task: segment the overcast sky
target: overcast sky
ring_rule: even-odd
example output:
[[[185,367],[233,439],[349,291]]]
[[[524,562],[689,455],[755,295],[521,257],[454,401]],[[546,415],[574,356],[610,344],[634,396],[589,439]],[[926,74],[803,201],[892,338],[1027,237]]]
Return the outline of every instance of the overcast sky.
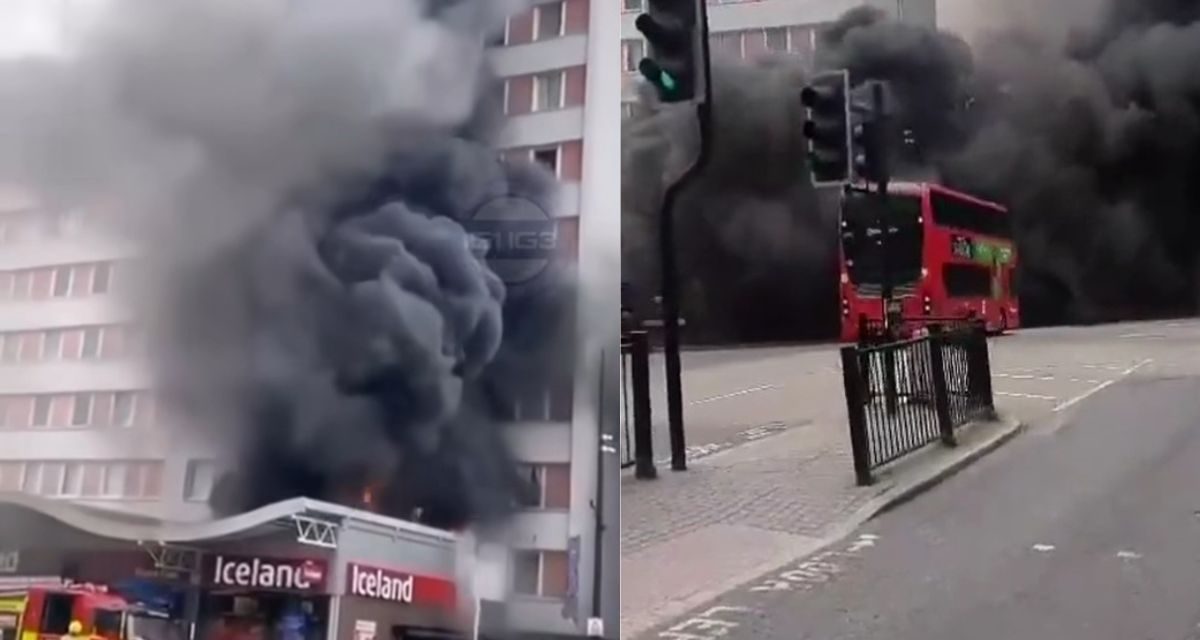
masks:
[[[71,28],[83,24],[91,13],[102,8],[106,0],[0,0],[0,57],[52,54],[62,52],[68,40],[67,35]]]

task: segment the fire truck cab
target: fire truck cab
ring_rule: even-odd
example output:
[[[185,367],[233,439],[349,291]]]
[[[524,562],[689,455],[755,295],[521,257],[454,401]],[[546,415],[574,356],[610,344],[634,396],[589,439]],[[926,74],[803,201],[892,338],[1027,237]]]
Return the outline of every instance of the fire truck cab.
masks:
[[[0,591],[0,640],[58,640],[67,633],[71,621],[78,621],[83,625],[83,635],[108,640],[129,640],[129,606],[124,599],[101,588],[85,586],[56,586]]]

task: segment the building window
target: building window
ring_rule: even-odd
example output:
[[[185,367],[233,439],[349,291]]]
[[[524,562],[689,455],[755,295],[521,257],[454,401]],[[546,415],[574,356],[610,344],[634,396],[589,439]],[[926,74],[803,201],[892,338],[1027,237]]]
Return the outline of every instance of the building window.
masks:
[[[29,492],[49,497],[57,497],[62,495],[65,467],[64,463],[49,462],[41,464],[40,482],[38,486]]]
[[[70,295],[72,286],[74,269],[71,267],[59,267],[53,270],[53,289],[52,293],[53,297],[66,297]]]
[[[111,276],[111,263],[97,263],[93,269],[91,287],[91,293],[96,294],[103,294],[108,293]]]
[[[710,45],[712,50],[734,56],[742,57],[742,33],[734,31],[715,33],[710,36]]]
[[[779,53],[784,53],[788,51],[788,32],[786,28],[781,27],[765,28],[765,35],[766,47],[768,51]]]
[[[512,571],[512,587],[515,594],[530,596],[541,596],[541,563],[542,557],[539,551],[518,551],[513,554]]]
[[[566,1],[560,1],[541,4],[535,7],[534,16],[534,31],[536,40],[544,40],[563,36]]]
[[[99,327],[91,327],[83,330],[83,340],[81,357],[84,359],[95,359],[100,358],[102,342],[102,329]]]
[[[531,160],[545,167],[557,177],[560,177],[560,171],[561,167],[560,158],[560,147],[558,146],[536,149],[531,150]]]
[[[81,490],[80,495],[83,497],[97,497],[102,494],[104,482],[105,466],[101,463],[81,463],[82,471]]]
[[[39,395],[34,398],[32,426],[37,427],[41,427],[48,426],[51,411],[52,397],[48,395]]]
[[[633,73],[637,71],[639,63],[645,56],[645,43],[640,39],[630,39],[624,41],[623,45],[624,59],[624,70],[628,73]]]
[[[0,462],[0,492],[21,492],[24,475],[24,465],[20,462]]]
[[[65,497],[78,497],[83,495],[83,482],[85,463],[72,462],[65,464],[64,476],[62,486],[62,495]]]
[[[93,399],[93,394],[82,393],[74,395],[73,402],[71,425],[76,426],[85,426],[91,424],[92,419]]]
[[[644,11],[644,0],[623,0],[623,12],[639,12]]]
[[[514,593],[526,596],[552,598],[560,598],[566,595],[568,583],[567,553],[558,551],[545,551],[523,550],[514,553],[512,571]]]
[[[523,483],[523,492],[519,501],[519,506],[528,509],[542,509],[545,505],[545,467],[537,465],[519,465],[518,471]]]
[[[124,463],[109,463],[103,469],[103,476],[101,496],[108,498],[119,498],[123,496],[125,489],[127,470],[127,465]]]
[[[31,296],[33,279],[33,272],[29,270],[24,270],[17,273],[15,276],[13,288],[13,298],[19,300],[27,299]]]
[[[564,108],[565,97],[564,87],[566,71],[552,71],[554,72],[543,73],[533,76],[533,98],[532,111],[537,112]]]
[[[49,330],[44,333],[41,357],[45,360],[52,360],[59,359],[62,354],[62,343],[63,331],[59,330]]]
[[[184,499],[190,501],[205,501],[210,497],[215,481],[215,466],[212,461],[194,460],[188,463],[184,489]]]
[[[18,362],[21,341],[19,333],[7,333],[2,336],[3,343],[0,347],[0,360],[7,364]]]
[[[132,392],[119,392],[115,394],[113,409],[113,426],[128,427],[133,425],[135,420],[136,406],[136,395]]]

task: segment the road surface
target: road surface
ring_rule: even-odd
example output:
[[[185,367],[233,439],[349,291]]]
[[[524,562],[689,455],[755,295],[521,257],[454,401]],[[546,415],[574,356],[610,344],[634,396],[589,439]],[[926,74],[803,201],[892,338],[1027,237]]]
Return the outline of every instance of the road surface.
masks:
[[[1200,441],[1200,322],[1065,329],[1029,333],[995,342],[993,360],[1023,378],[997,379],[997,387],[1025,394],[1020,410],[1032,419],[1030,430],[1012,443],[921,497],[880,517],[822,553],[773,572],[647,634],[643,638],[802,640],[1013,640],[1200,639]]]
[[[682,354],[685,426],[689,457],[701,457],[783,429],[801,427],[817,421],[846,422],[838,345],[691,351]],[[1200,340],[1200,321],[1174,321],[1028,330],[992,339],[994,387],[999,405],[1026,422],[1051,418],[1085,398],[1137,371],[1147,359],[1169,355],[1181,337],[1193,336]],[[669,455],[664,367],[661,354],[653,354],[651,362],[651,389],[655,457],[661,461]]]

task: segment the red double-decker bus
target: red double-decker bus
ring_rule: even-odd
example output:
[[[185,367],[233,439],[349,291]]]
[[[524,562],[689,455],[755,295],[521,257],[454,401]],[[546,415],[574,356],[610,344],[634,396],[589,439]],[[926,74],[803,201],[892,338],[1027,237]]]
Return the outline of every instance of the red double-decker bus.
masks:
[[[892,287],[892,317],[900,317],[900,336],[911,336],[915,330],[930,324],[981,320],[990,332],[997,333],[1020,327],[1019,307],[1014,285],[1018,257],[1006,208],[932,183],[896,183],[889,186],[887,219],[890,233],[885,254],[877,194],[849,188],[843,198],[841,212],[841,291],[842,341],[859,342],[865,329],[882,328],[885,312],[882,298],[886,265]]]

